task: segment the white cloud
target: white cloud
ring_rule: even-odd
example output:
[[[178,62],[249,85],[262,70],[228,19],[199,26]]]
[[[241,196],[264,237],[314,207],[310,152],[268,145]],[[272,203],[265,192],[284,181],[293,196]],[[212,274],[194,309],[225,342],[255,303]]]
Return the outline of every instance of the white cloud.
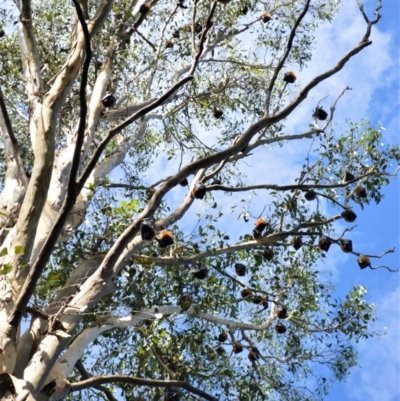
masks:
[[[322,97],[329,96],[322,104],[328,109],[343,88],[348,86],[352,88],[339,102],[335,116],[334,123],[340,123],[345,117],[351,117],[354,121],[370,115],[370,104],[374,99],[374,94],[377,89],[385,86],[396,85],[396,76],[393,71],[395,60],[390,34],[379,32],[379,25],[377,29],[373,29],[371,37],[373,44],[362,51],[351,59],[340,72],[322,83],[312,91],[302,105],[290,118],[290,122],[295,126],[306,126],[311,120],[311,111]],[[342,9],[330,25],[325,25],[316,32],[316,45],[313,58],[308,67],[299,74],[299,80],[303,85],[317,75],[333,67],[344,54],[360,42],[365,32],[365,23],[358,9],[355,1],[342,1]],[[372,13],[369,7],[365,7],[369,16],[372,17]]]

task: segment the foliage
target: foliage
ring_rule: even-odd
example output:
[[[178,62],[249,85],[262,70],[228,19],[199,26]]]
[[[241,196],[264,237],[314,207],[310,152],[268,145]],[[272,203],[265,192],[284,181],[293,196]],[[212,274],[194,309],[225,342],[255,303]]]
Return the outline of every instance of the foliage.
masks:
[[[17,361],[25,361],[23,367],[1,370],[33,384],[30,396],[81,398],[79,383],[92,376],[119,375],[151,380],[144,385],[118,378],[83,389],[84,397],[113,399],[110,391],[125,400],[161,399],[169,380],[183,381],[207,393],[201,396],[213,400],[322,400],[333,381],[345,379],[358,360],[353,343],[370,337],[375,308],[364,300],[366,289],[356,285],[343,300],[336,297],[325,260],[330,256],[319,243],[324,237],[356,259],[368,250],[345,248],[343,240],[351,239],[352,220],[345,214],[357,204],[363,208],[380,202],[400,159],[398,146],[381,146],[382,126],[374,127],[366,120],[335,125],[335,110],[347,88],[336,96],[324,121],[315,117],[302,134],[287,134],[287,119],[317,84],[333,75],[368,45],[371,26],[379,21],[379,2],[374,21],[366,18],[366,31],[354,40],[353,54],[338,56],[338,64],[308,83],[299,78],[295,83],[286,82],[285,73],[291,70],[298,74],[313,61],[314,34],[320,25],[330,23],[337,12],[338,1],[236,1],[152,2],[149,10],[142,4],[121,0],[100,2],[48,0],[16,2],[16,6],[1,11],[8,34],[0,40],[1,88],[14,133],[0,125],[4,146],[0,170],[5,195],[10,168],[8,137],[12,139],[24,165],[15,176],[25,195],[15,201],[2,194],[1,275],[13,285],[13,302],[1,321],[15,328],[20,326],[26,293],[32,320],[24,339],[31,339],[37,321],[41,324],[27,350],[16,348]],[[274,168],[267,159],[275,150],[284,156],[295,144],[294,162],[285,159],[288,169],[301,169],[284,183],[274,180]],[[155,218],[157,234],[166,228],[174,235],[174,247],[160,247],[159,240],[143,241],[139,230],[144,218]],[[200,393],[177,382],[186,400],[199,400]],[[198,181],[208,186],[203,200],[196,199],[191,192]],[[116,107],[107,108],[100,101],[107,92],[116,97]],[[266,220],[266,229],[256,230],[253,224],[260,216]],[[237,275],[235,264],[246,265],[246,275]],[[75,344],[90,337],[81,354]],[[200,269],[208,269],[204,280],[195,278]],[[42,353],[50,354],[48,367],[43,362]],[[90,53],[88,43],[82,24],[90,33]],[[243,298],[243,289],[251,288],[251,294]],[[34,80],[35,73],[41,76],[42,83]],[[83,146],[74,154],[75,143]],[[267,11],[272,18],[263,23]],[[22,176],[30,180],[25,188]],[[19,20],[17,31],[12,22]]]

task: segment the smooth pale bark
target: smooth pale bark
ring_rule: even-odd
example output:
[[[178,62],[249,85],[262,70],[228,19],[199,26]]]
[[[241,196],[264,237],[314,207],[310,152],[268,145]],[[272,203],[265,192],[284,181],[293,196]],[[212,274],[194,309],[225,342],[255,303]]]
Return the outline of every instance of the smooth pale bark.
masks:
[[[1,104],[0,111],[0,130],[1,140],[4,146],[5,152],[5,159],[7,166],[4,182],[4,188],[0,195],[0,227],[5,226],[10,227],[14,224],[12,219],[16,217],[25,194],[28,181],[24,169],[22,160],[19,152],[18,145],[12,130],[11,122],[7,113],[1,89],[0,90],[0,100]]]
[[[16,329],[6,324],[8,316],[12,310],[14,305],[14,298],[13,294],[14,290],[11,282],[6,275],[0,275],[0,352],[0,373],[7,372],[13,372],[16,359],[16,347],[15,338],[17,333]]]
[[[133,315],[122,318],[110,318],[102,323],[95,324],[91,327],[86,329],[76,337],[65,353],[61,357],[51,372],[47,381],[57,380],[57,382],[64,383],[72,371],[77,361],[82,358],[84,352],[88,345],[102,333],[118,328],[135,327],[140,323],[152,319],[161,319],[161,318],[181,311],[180,306],[160,306],[157,310],[145,308],[140,312]]]
[[[36,351],[40,343],[42,337],[41,332],[44,328],[40,319],[36,317],[33,317],[30,327],[21,337],[18,343],[17,350],[17,354],[15,366],[14,375],[19,378],[22,378],[25,367],[27,366],[32,356]]]
[[[22,7],[20,29],[20,39],[21,53],[30,109],[30,129],[35,157],[33,171],[16,224],[7,237],[2,245],[10,251],[6,257],[1,258],[0,262],[13,264],[14,269],[13,274],[18,279],[12,282],[21,285],[30,269],[19,269],[19,257],[13,252],[16,246],[22,247],[24,260],[29,262],[37,231],[39,219],[47,198],[47,193],[53,168],[55,128],[59,112],[71,88],[80,69],[85,41],[82,31],[78,30],[77,39],[72,51],[49,91],[43,97],[41,102],[37,102],[37,97],[42,94],[39,72],[39,63],[35,47],[29,1],[24,1]],[[6,350],[8,354],[16,354],[16,330],[7,323],[8,317],[11,309],[3,307],[1,319],[3,330],[0,336],[0,344],[3,357]],[[94,19],[89,25],[93,35],[100,27],[111,10],[112,1],[105,1],[101,3]],[[28,381],[33,384],[33,389],[37,389],[45,379],[45,377],[34,378],[29,377]],[[4,360],[9,372],[14,371],[15,356]],[[13,351],[10,351],[10,340],[13,344]],[[18,287],[13,294],[18,295]]]

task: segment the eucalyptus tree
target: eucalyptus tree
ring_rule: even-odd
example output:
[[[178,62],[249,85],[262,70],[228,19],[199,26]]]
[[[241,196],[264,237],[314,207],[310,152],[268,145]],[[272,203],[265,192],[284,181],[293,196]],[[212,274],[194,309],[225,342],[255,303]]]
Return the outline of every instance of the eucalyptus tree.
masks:
[[[338,247],[352,256],[356,267],[377,269],[374,257],[351,243],[351,226],[357,217],[352,206],[378,203],[400,157],[397,146],[380,147],[381,131],[364,122],[350,122],[346,133],[334,131],[335,110],[347,88],[339,89],[329,108],[319,103],[310,112],[310,127],[298,135],[286,127],[287,119],[313,89],[345,67],[347,62],[372,44],[371,29],[380,20],[381,1],[369,12],[356,0],[366,28],[354,40],[354,47],[338,57],[331,68],[304,83],[300,71],[313,62],[314,33],[320,25],[329,24],[337,11],[338,1],[181,0],[177,2],[110,0],[99,1],[17,0],[2,10],[0,120],[2,145],[0,318],[0,396],[5,399],[115,399],[216,400],[310,400],[323,398],[331,381],[346,377],[357,360],[351,341],[369,337],[374,308],[363,299],[365,289],[356,286],[343,300],[337,300],[329,276],[319,271],[329,248]],[[283,150],[295,143],[304,164],[291,182],[274,182],[273,165],[268,164],[268,153],[274,148]],[[266,155],[263,171],[247,168],[262,152]],[[338,219],[348,226],[341,233]]]

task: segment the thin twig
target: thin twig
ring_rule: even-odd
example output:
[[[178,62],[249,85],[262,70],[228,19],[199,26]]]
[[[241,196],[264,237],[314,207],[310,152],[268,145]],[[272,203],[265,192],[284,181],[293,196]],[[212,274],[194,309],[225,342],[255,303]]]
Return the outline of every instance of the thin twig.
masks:
[[[156,51],[156,49],[154,45],[138,30],[136,29],[133,31],[135,32],[148,44],[152,47],[153,51]]]

